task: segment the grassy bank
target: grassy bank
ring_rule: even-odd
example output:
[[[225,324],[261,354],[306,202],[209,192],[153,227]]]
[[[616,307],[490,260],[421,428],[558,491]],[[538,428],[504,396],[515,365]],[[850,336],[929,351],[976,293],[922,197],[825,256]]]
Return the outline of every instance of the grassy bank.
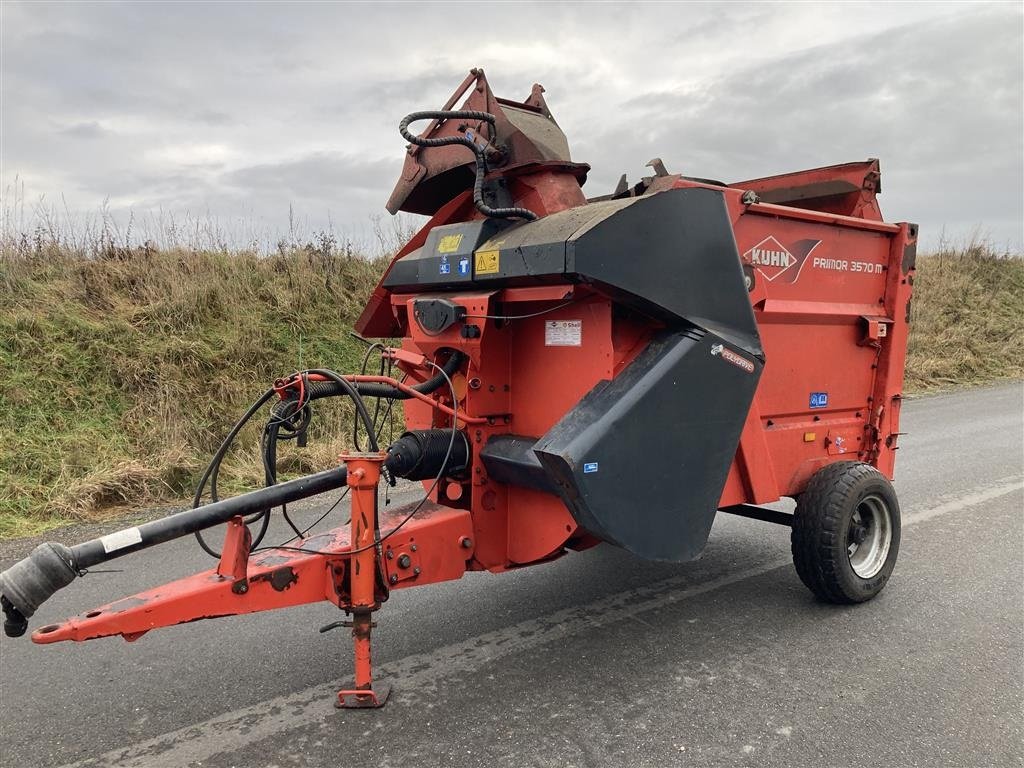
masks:
[[[178,499],[189,494],[203,465],[232,424],[276,377],[293,370],[322,364],[343,371],[358,370],[366,348],[348,333],[383,267],[381,262],[312,247],[286,249],[274,256],[181,250],[112,249],[98,258],[83,258],[56,248],[0,255],[0,371],[0,536],[26,533],[52,522],[99,514],[120,504]],[[334,436],[332,440],[311,440],[309,449],[292,454],[293,461],[316,466],[340,450],[346,413],[319,407],[315,433]],[[256,446],[258,430],[241,436],[245,446],[225,467],[228,486],[262,481]]]
[[[906,376],[907,391],[922,392],[1024,377],[1024,258],[1006,258],[983,246],[973,245],[962,249],[947,249],[918,258],[918,274],[915,282]]]
[[[318,245],[283,247],[273,256],[200,250],[106,247],[88,256],[65,247],[25,244],[0,250],[0,468],[0,536],[28,534],[70,519],[96,517],[125,504],[141,505],[176,500],[189,495],[199,472],[233,422],[276,376],[299,368],[322,364],[344,372],[359,369],[366,348],[348,333],[384,262],[344,253],[325,240]],[[908,390],[919,391],[1024,376],[1024,260],[999,258],[981,247],[930,255],[919,259],[908,370]],[[321,408],[309,449],[283,454],[293,470],[325,467],[344,444],[346,412]],[[255,485],[262,481],[254,430],[242,438],[243,449],[226,464],[227,486]]]

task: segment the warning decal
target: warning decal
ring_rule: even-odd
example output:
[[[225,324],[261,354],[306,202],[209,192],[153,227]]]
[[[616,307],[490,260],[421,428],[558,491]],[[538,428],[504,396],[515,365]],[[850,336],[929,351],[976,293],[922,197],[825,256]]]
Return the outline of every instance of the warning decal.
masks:
[[[581,346],[582,340],[582,320],[556,320],[545,322],[545,346]]]
[[[477,251],[475,254],[475,272],[477,275],[490,274],[495,274],[499,272],[499,250],[489,250],[487,251]]]

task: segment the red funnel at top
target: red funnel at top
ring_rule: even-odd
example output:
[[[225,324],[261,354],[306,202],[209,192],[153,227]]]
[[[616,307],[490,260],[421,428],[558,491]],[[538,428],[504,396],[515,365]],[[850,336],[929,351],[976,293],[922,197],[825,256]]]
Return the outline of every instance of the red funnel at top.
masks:
[[[490,176],[520,175],[545,170],[572,174],[577,187],[585,181],[589,165],[572,163],[566,137],[552,116],[543,97],[544,88],[535,84],[526,102],[516,102],[496,97],[492,92],[482,69],[474,69],[441,109],[449,111],[468,90],[468,95],[459,109],[487,112],[495,116],[494,127],[484,121],[450,120],[433,120],[421,135],[425,138],[439,138],[471,134],[480,143],[487,141],[485,149]],[[471,149],[460,144],[438,147],[409,146],[401,176],[386,206],[392,214],[402,211],[433,216],[445,203],[474,186],[475,157]],[[586,202],[580,190],[577,205]]]

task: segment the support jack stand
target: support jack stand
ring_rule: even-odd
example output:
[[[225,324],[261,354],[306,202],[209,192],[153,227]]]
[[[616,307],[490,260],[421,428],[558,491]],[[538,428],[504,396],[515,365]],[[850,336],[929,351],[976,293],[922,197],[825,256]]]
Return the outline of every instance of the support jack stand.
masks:
[[[390,693],[391,686],[387,683],[382,683],[378,681],[372,688],[360,690],[343,690],[338,692],[337,697],[336,708],[356,709],[361,708],[378,708],[383,707]]]
[[[351,537],[351,622],[355,656],[355,685],[353,689],[339,691],[336,704],[337,708],[378,708],[383,706],[390,692],[390,686],[379,682],[375,685],[372,678],[371,647],[372,612],[379,607],[375,594],[378,548],[374,544],[374,533],[377,521],[376,492],[380,476],[380,468],[386,453],[373,454],[346,454],[342,456],[348,467],[348,485],[352,492]]]

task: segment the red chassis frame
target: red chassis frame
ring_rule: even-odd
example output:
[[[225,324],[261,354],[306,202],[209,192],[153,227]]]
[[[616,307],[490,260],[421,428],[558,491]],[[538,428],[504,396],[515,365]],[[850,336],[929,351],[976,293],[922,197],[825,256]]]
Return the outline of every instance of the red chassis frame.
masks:
[[[879,188],[877,161],[739,183],[724,190],[741,259],[753,277],[750,296],[768,361],[721,497],[720,507],[771,502],[800,493],[814,472],[832,462],[857,458],[893,477],[917,233],[916,225],[883,223],[874,197]],[[499,571],[543,561],[596,544],[555,495],[493,482],[475,456],[464,479],[446,479],[406,524],[374,546],[373,511],[381,458],[378,454],[342,456],[348,464],[353,510],[351,525],[297,541],[295,546],[250,554],[250,536],[240,518],[229,523],[223,555],[217,568],[118,601],[33,634],[34,642],[79,641],[118,634],[132,641],[154,628],[209,618],[269,610],[325,600],[351,613],[356,656],[354,689],[339,692],[339,706],[379,706],[387,692],[373,687],[370,660],[370,617],[392,590],[456,579],[468,570]],[[404,336],[402,349],[388,351],[408,378],[424,380],[438,350],[453,347],[468,356],[467,368],[453,377],[454,398],[444,389],[406,401],[406,419],[409,429],[456,426],[465,430],[475,453],[494,434],[542,435],[598,381],[613,378],[641,351],[658,328],[649,318],[613,312],[613,301],[588,286],[561,284],[448,294],[478,321],[480,334],[466,339],[454,328],[430,337],[410,319],[413,294],[392,294],[381,283],[372,296],[356,328],[369,337]],[[580,203],[565,192],[566,168],[552,167],[547,185],[543,164],[536,164],[518,202],[546,215]],[[480,218],[467,191],[444,205],[395,258],[421,247],[434,226]],[[544,320],[570,319],[582,313],[588,324],[588,343],[581,349],[543,345]],[[649,195],[664,189],[703,185],[680,176],[654,177]],[[377,530],[391,532],[412,510],[405,507],[382,512]],[[508,315],[527,315],[546,308],[544,317],[505,325],[491,318],[499,304]],[[812,408],[807,393],[828,392],[827,408]],[[786,204],[758,202],[752,192]]]

